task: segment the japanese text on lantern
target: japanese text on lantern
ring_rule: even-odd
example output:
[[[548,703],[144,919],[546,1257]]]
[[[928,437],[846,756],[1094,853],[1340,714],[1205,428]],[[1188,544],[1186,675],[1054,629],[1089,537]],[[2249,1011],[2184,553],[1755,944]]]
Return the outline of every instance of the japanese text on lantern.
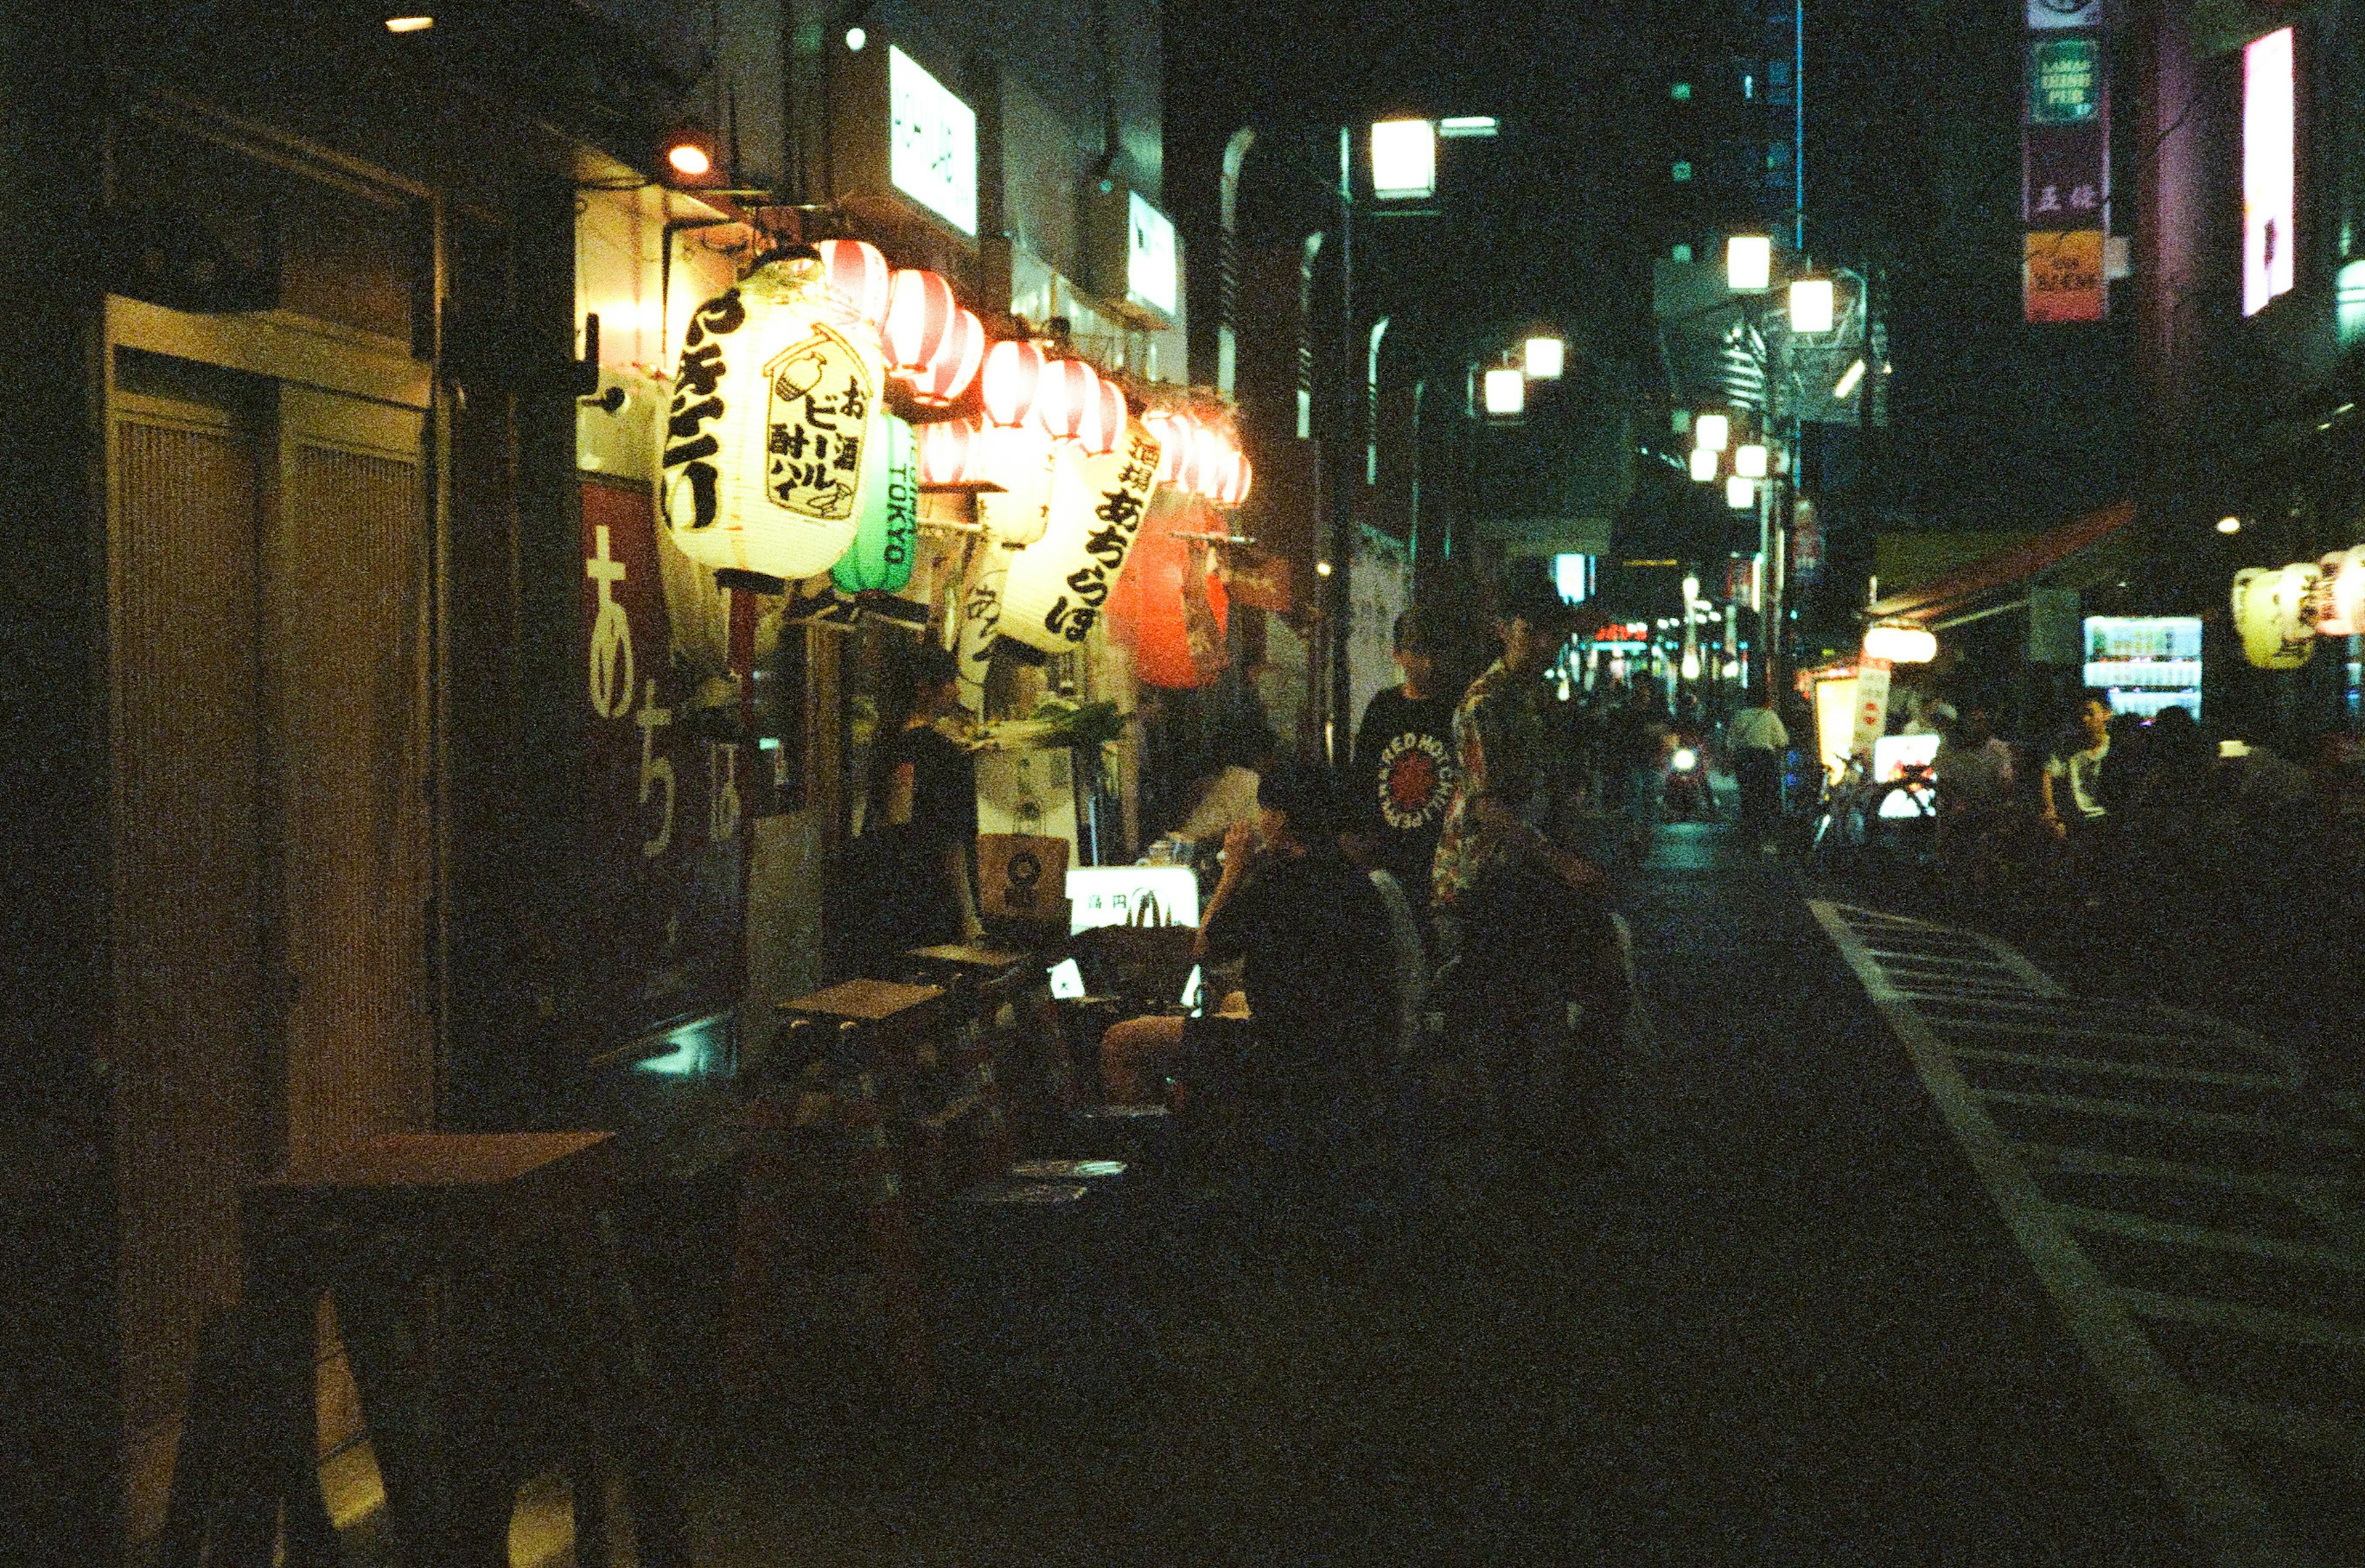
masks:
[[[686,525],[696,530],[712,526],[717,520],[719,472],[712,460],[720,451],[720,442],[706,425],[724,416],[724,402],[716,393],[727,368],[723,345],[713,340],[734,334],[746,322],[746,312],[738,291],[734,289],[699,308],[686,330],[675,391],[668,409],[667,444],[661,462],[667,470],[681,467],[681,480],[691,492],[692,510]]]
[[[816,326],[813,335],[785,350],[764,367],[769,398],[766,424],[767,495],[775,506],[807,516],[839,521],[853,517],[870,406],[862,362],[853,345],[825,326]]]
[[[1082,643],[1095,624],[1141,523],[1156,478],[1160,449],[1154,439],[1138,426],[1128,432],[1125,462],[1113,485],[1103,491],[1092,513],[1099,525],[1086,534],[1083,549],[1085,561],[1064,580],[1074,599],[1062,593],[1045,612],[1044,628],[1071,643]]]

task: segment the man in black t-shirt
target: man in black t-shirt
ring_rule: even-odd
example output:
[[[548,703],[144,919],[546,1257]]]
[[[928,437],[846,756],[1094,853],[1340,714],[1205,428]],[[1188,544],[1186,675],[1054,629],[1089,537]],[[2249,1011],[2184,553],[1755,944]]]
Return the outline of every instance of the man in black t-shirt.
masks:
[[[1118,1103],[1143,1098],[1153,1066],[1182,1058],[1218,1057],[1251,1098],[1305,1099],[1348,1089],[1380,1036],[1394,1036],[1396,988],[1386,914],[1374,887],[1339,852],[1337,795],[1326,772],[1306,765],[1284,765],[1261,779],[1259,824],[1237,823],[1227,836],[1224,871],[1202,920],[1198,956],[1210,966],[1243,959],[1248,1019],[1145,1017],[1116,1025],[1104,1037],[1101,1064],[1110,1100]]]
[[[1402,685],[1376,693],[1367,705],[1352,745],[1352,787],[1375,806],[1380,834],[1373,856],[1423,909],[1428,905],[1432,881],[1431,868],[1445,812],[1453,795],[1458,770],[1452,732],[1455,695],[1440,689],[1438,662],[1445,639],[1436,613],[1423,606],[1399,615],[1394,628],[1394,654],[1404,678]],[[1373,816],[1358,803],[1349,816],[1367,823]]]

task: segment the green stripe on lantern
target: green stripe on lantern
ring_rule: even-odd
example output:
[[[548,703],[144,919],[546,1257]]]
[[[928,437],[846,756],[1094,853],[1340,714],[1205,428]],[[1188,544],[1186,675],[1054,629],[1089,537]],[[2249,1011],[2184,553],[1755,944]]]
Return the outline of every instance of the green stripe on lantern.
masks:
[[[841,593],[895,592],[905,586],[913,575],[918,545],[917,519],[919,476],[916,436],[911,424],[883,412],[874,420],[862,516],[853,543],[831,569],[832,581]]]

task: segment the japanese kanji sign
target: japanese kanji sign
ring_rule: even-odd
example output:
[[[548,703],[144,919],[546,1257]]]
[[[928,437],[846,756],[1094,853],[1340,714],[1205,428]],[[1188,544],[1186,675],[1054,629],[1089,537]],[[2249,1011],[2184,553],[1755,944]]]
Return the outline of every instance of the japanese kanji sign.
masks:
[[[1159,468],[1160,443],[1138,420],[1131,420],[1115,452],[1103,455],[1077,455],[1063,463],[1056,478],[1049,521],[1042,538],[1016,553],[1004,590],[1001,634],[1046,652],[1067,652],[1082,643],[1101,618],[1112,588],[1139,533]]]
[[[2024,235],[2023,272],[2025,319],[2033,324],[2102,320],[2105,305],[2102,259],[2104,235],[2097,229],[2059,232],[2031,231]]]
[[[2024,163],[2024,225],[2028,230],[2065,230],[2100,228],[2108,198],[2107,140],[2100,127],[2032,127],[2027,130]]]
[[[2023,319],[2031,323],[2082,322],[2102,319],[2109,300],[2102,257],[2110,225],[2108,93],[2100,6],[2069,0],[2028,0],[2026,10],[2023,136]]]

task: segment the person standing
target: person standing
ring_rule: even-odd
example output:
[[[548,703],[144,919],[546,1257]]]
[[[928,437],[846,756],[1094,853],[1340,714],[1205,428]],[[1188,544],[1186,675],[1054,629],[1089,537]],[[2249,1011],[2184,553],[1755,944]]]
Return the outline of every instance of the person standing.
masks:
[[[860,960],[873,973],[913,947],[981,938],[972,861],[979,825],[974,762],[936,725],[958,706],[958,662],[952,653],[929,643],[913,646],[890,688],[872,745],[862,839],[869,842],[862,863],[868,885],[857,892],[865,913]]]
[[[1369,700],[1353,740],[1351,779],[1363,801],[1353,804],[1351,814],[1361,823],[1376,827],[1373,857],[1424,911],[1430,898],[1436,847],[1460,771],[1453,743],[1454,695],[1440,689],[1440,660],[1447,638],[1439,613],[1423,605],[1398,615],[1393,631],[1394,658],[1403,678],[1399,685],[1378,692]]]
[[[1780,756],[1789,741],[1788,732],[1775,710],[1763,680],[1751,686],[1747,702],[1734,712],[1727,724],[1727,738],[1741,794],[1740,828],[1743,842],[1768,855],[1776,853],[1774,834],[1779,813]]]
[[[2111,711],[2104,697],[2090,691],[2084,696],[2075,716],[2070,734],[2047,760],[2040,779],[2042,820],[2056,838],[2100,831],[2107,817],[2102,785],[2102,772],[2110,750]]]

